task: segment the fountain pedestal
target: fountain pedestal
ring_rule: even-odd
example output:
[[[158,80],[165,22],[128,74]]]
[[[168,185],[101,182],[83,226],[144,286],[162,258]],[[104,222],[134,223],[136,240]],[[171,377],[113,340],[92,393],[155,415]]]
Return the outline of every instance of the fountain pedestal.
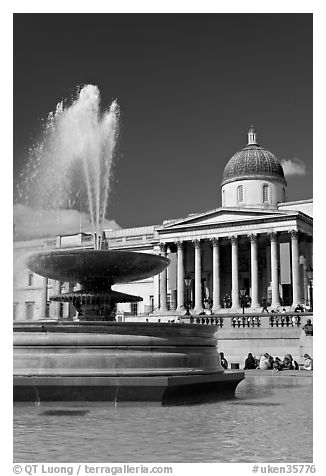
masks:
[[[150,402],[162,404],[197,402],[232,397],[238,383],[245,377],[243,372],[224,372],[220,364],[214,334],[218,328],[214,326],[207,326],[183,324],[148,323],[86,322],[60,322],[51,324],[43,323],[17,323],[14,327],[14,400],[19,401],[89,401],[124,402]]]
[[[111,290],[110,286],[106,286],[109,288],[105,291],[92,291],[80,290],[69,293],[65,293],[49,297],[51,301],[60,302],[66,302],[71,303],[78,313],[78,320],[97,321],[114,321],[115,319],[116,304],[123,302],[137,302],[142,301],[141,297],[114,291]]]

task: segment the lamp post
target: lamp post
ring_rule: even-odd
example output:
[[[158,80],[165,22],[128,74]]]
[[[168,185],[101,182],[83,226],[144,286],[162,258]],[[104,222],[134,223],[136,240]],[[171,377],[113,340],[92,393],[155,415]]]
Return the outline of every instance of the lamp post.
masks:
[[[190,288],[192,280],[191,278],[187,277],[183,279],[184,280],[186,288],[186,311],[185,315],[188,316],[190,316],[189,307],[190,309]]]
[[[246,294],[246,289],[241,289],[239,290],[240,296],[240,301],[242,308],[242,312],[244,315],[245,311],[244,310],[246,302],[245,296]]]
[[[308,279],[309,285],[309,291],[310,311],[313,311],[313,269],[311,265],[310,264],[306,270],[306,274]]]

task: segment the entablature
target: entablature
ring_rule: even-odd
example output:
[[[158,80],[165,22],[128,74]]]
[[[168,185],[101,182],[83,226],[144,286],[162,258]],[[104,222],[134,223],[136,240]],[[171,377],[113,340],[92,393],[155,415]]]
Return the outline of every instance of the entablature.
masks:
[[[215,237],[228,238],[233,235],[243,235],[248,236],[253,233],[259,235],[271,233],[289,233],[293,230],[312,236],[313,232],[312,223],[310,225],[304,217],[296,215],[291,217],[289,216],[274,217],[269,219],[251,220],[241,224],[235,223],[231,225],[226,223],[206,226],[196,227],[189,227],[186,229],[171,228],[167,230],[159,230],[160,242],[192,241],[195,239],[211,239]]]

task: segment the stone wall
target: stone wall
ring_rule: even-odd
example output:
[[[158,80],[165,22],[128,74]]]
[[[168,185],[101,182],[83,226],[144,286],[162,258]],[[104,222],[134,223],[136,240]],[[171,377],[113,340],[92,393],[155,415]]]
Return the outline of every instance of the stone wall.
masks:
[[[284,354],[290,353],[299,364],[304,362],[303,356],[306,352],[313,357],[313,347],[312,345],[313,337],[305,335],[301,327],[295,328],[290,327],[286,328],[225,328],[219,329],[216,334],[219,352],[224,352],[225,356],[229,363],[229,368],[232,363],[239,363],[241,369],[244,367],[244,362],[249,352],[256,356],[267,352],[274,357],[278,356],[283,360]]]

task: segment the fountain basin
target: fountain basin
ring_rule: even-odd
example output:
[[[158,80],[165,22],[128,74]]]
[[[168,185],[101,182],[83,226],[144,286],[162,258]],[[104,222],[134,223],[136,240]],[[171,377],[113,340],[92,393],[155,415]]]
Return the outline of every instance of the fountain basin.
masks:
[[[50,301],[68,302],[72,303],[78,313],[78,317],[83,320],[114,320],[116,304],[120,302],[135,302],[143,300],[140,296],[135,296],[110,290],[112,285],[144,279],[159,273],[165,269],[169,263],[169,259],[162,256],[136,252],[109,250],[54,250],[46,252],[39,252],[29,255],[26,261],[27,267],[34,272],[45,277],[61,281],[68,281],[73,284],[80,283],[82,290],[51,296]]]
[[[243,372],[224,372],[220,364],[214,334],[218,328],[214,326],[206,326],[185,324],[94,322],[30,323],[18,323],[14,325],[14,400],[19,401],[92,401],[121,402],[154,402],[163,404],[215,400],[234,396],[236,386],[245,377]]]
[[[166,268],[170,261],[169,259],[159,255],[118,250],[63,250],[53,251],[46,252],[37,252],[32,254],[27,258],[26,263],[27,267],[34,272],[42,276],[61,281],[66,281],[74,283],[80,283],[85,290],[91,289],[92,290],[108,289],[113,284],[118,284],[135,281],[148,278],[160,273]]]

